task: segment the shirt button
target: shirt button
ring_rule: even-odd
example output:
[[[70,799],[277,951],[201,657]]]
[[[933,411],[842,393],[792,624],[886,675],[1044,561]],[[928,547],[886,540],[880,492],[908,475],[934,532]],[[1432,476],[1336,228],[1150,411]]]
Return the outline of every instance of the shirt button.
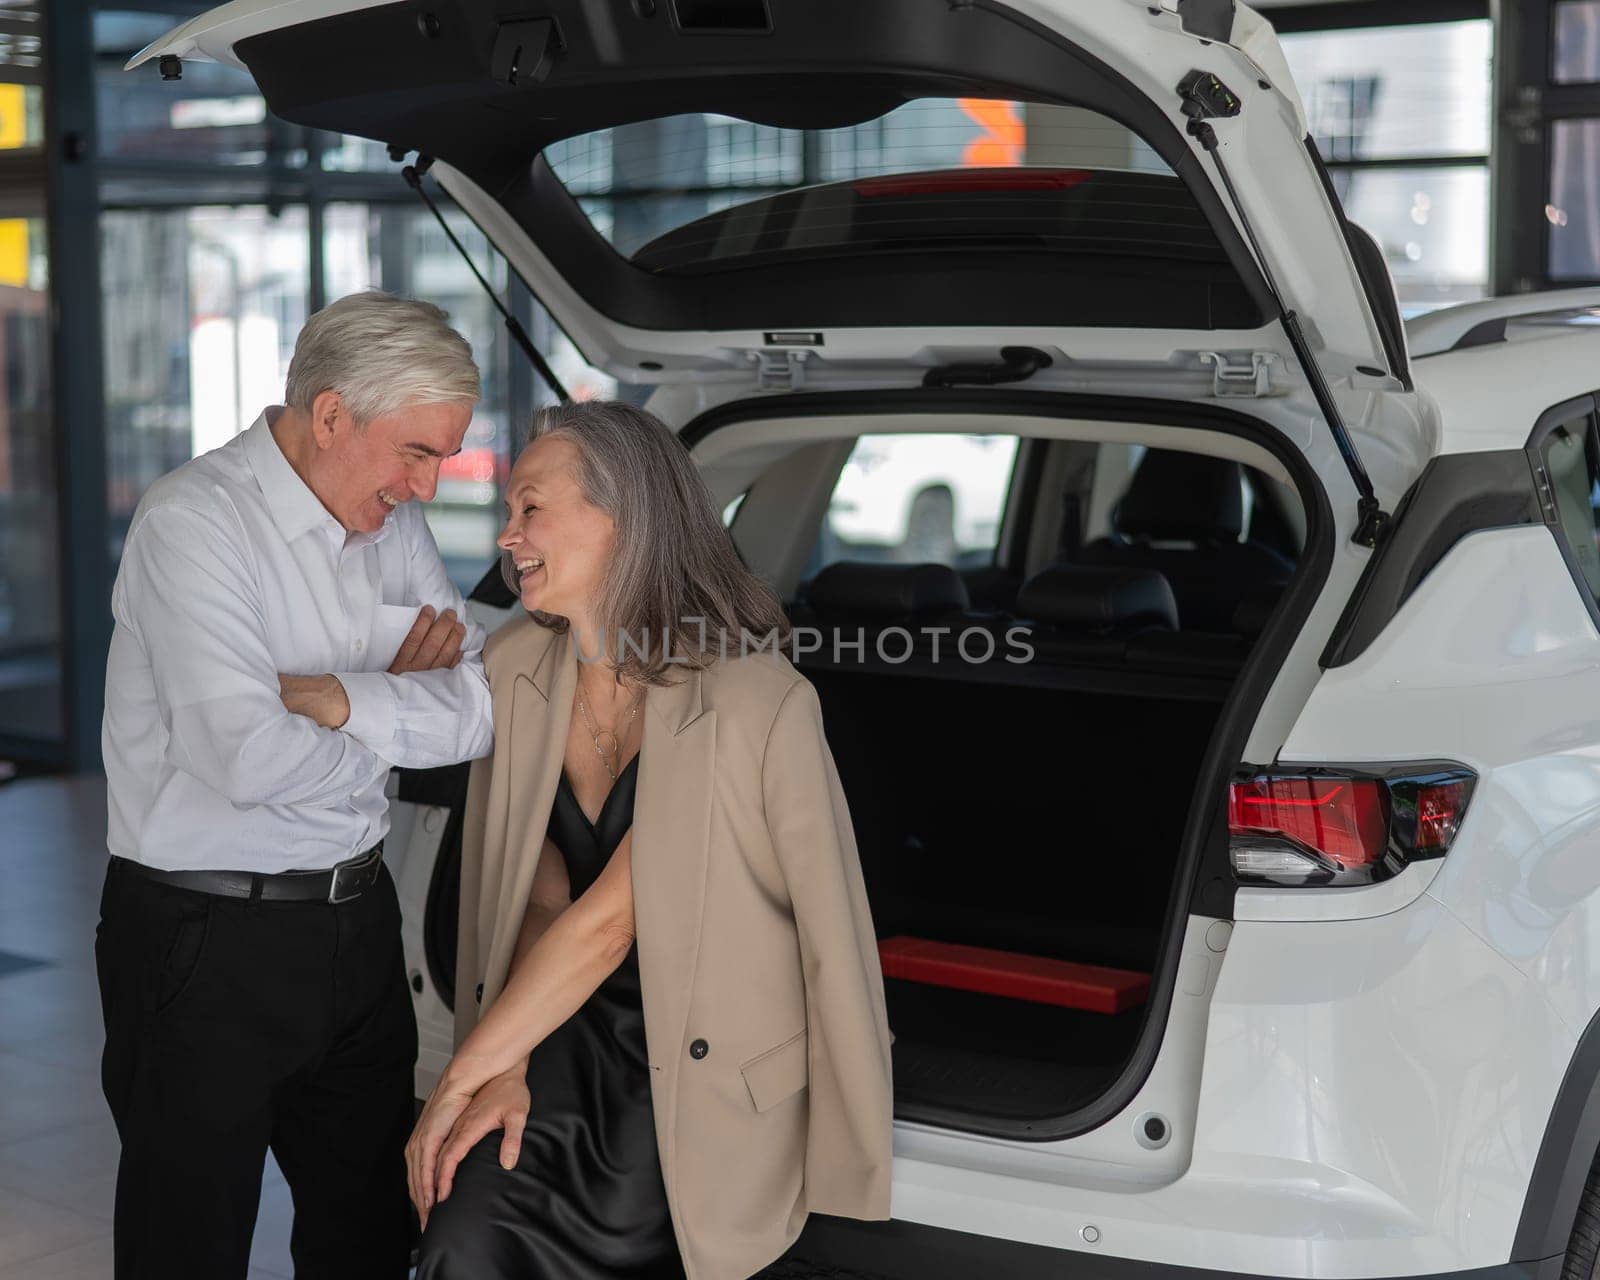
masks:
[[[707,1054],[709,1050],[708,1043],[703,1039],[696,1039],[690,1044],[689,1051],[693,1059],[703,1059]]]
[[[359,639],[355,641],[355,648],[358,652],[362,651],[364,647],[364,642]]]

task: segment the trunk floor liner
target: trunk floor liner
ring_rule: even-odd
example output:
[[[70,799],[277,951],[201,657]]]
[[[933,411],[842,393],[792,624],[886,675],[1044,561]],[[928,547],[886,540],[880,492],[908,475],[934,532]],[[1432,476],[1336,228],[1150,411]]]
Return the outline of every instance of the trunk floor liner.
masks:
[[[1055,1117],[1080,1107],[1104,1090],[1120,1070],[1136,1040],[1145,1012],[1140,1008],[1109,1015],[891,979],[884,980],[890,1028],[896,1037],[892,1048],[896,1104],[931,1105],[1005,1119]]]
[[[1069,1066],[949,1047],[933,1046],[898,1039],[892,1048],[896,1104],[934,1104],[1007,1119],[1052,1117],[1079,1108],[1103,1091],[1117,1073],[1114,1067]]]

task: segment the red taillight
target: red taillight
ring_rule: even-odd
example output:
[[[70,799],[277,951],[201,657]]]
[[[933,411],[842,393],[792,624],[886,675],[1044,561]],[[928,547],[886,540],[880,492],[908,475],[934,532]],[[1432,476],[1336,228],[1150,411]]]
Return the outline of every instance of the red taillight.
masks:
[[[1470,779],[1458,779],[1448,782],[1426,784],[1418,789],[1416,797],[1416,835],[1415,846],[1417,850],[1445,850],[1449,847],[1464,811],[1470,788]]]
[[[1262,776],[1230,787],[1229,819],[1231,835],[1283,836],[1329,858],[1343,869],[1370,864],[1381,858],[1387,842],[1388,822],[1387,794],[1381,783],[1374,779]]]
[[[1397,874],[1411,860],[1442,856],[1451,845],[1471,795],[1476,775],[1457,764],[1377,769],[1370,773],[1327,768],[1279,774],[1262,774],[1230,783],[1228,805],[1231,858],[1239,882],[1291,886],[1344,886],[1370,883]]]

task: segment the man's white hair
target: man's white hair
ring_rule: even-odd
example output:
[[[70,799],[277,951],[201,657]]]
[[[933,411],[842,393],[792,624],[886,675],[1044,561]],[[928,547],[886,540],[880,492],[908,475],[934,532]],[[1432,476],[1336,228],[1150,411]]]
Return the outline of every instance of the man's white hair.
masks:
[[[329,390],[337,391],[358,428],[407,405],[478,401],[481,393],[479,372],[467,341],[447,323],[447,313],[431,303],[370,290],[341,297],[312,315],[299,333],[287,375],[284,401],[291,407],[309,412],[317,395]]]

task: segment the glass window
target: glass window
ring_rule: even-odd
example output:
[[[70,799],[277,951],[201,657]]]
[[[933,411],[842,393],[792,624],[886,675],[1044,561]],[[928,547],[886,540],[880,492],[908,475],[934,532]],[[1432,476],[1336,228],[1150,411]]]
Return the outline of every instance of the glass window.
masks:
[[[1553,122],[1550,131],[1550,161],[1547,246],[1549,275],[1556,280],[1600,279],[1600,175],[1600,119],[1572,119]]]
[[[840,474],[817,543],[802,576],[808,579],[824,566],[838,560],[911,563],[940,562],[963,570],[992,564],[1019,443],[1015,435],[934,433],[897,435],[878,434],[861,436]]]
[[[275,215],[257,206],[149,211],[106,211],[101,218],[105,391],[109,505],[114,556],[120,556],[121,542],[139,499],[153,480],[194,456],[221,445],[249,426],[267,405],[280,402],[294,341],[307,316],[308,222],[304,208],[291,208]]]
[[[1490,144],[1492,30],[1487,19],[1393,27],[1287,34],[1280,39],[1319,149],[1327,161],[1488,154]]]
[[[1317,143],[1348,216],[1377,239],[1392,275],[1403,316],[1487,295],[1489,269],[1489,192],[1487,160],[1490,147],[1492,26],[1486,19],[1401,26],[1286,34],[1281,41]],[[1463,163],[1396,165],[1394,161],[1448,161],[1459,158]]]
[[[1600,82],[1600,0],[1562,0],[1554,6],[1551,76],[1556,84]]]
[[[1600,531],[1596,514],[1600,511],[1600,442],[1597,438],[1593,414],[1585,415],[1552,428],[1541,443],[1540,448],[1554,496],[1559,521],[1577,567],[1593,597],[1600,600]]]
[[[778,128],[713,114],[684,115],[624,125],[559,141],[544,156],[601,232],[622,254],[632,257],[650,241],[701,218],[804,187],[938,170],[1035,168],[1132,171],[1171,177],[1171,170],[1134,134],[1107,118],[1082,109],[974,99],[922,99],[902,105],[878,119],[841,129],[808,131]],[[879,185],[841,193],[862,202],[902,194],[898,188]]]
[[[150,13],[131,9],[96,12],[93,27],[98,144],[101,158],[114,161],[158,160],[193,165],[261,166],[270,163],[303,167],[306,155],[305,130],[270,116],[251,76],[243,71],[214,62],[185,61],[181,81],[163,81],[153,63],[129,73],[122,68],[127,59],[178,23],[171,12]]]
[[[1371,234],[1379,244],[1396,286],[1397,297],[1403,315],[1487,296],[1489,275],[1489,195],[1487,166],[1474,165],[1457,167],[1381,168],[1350,168],[1333,171],[1332,177],[1348,217]]]
[[[43,218],[0,219],[0,734],[55,743],[63,738],[62,675],[57,494],[52,400],[48,276]]]
[[[748,492],[747,490],[737,496],[724,507],[722,514],[722,522],[726,528],[731,527]]]
[[[391,172],[398,173],[400,166],[389,157],[387,144],[356,136],[324,133],[322,137],[321,164],[324,169],[345,172]]]

